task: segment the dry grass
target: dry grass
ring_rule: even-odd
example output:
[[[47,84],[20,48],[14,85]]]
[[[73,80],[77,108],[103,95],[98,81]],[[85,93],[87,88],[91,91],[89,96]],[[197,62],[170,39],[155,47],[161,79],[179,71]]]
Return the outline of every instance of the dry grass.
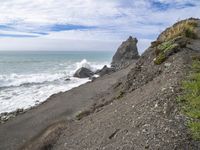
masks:
[[[194,39],[198,38],[197,37],[195,28],[199,25],[198,24],[196,20],[187,20],[176,24],[167,31],[165,37],[165,41],[167,41],[176,37],[181,36],[190,38]]]
[[[162,64],[168,57],[174,53],[176,53],[181,48],[185,47],[186,44],[189,38],[191,39],[195,39],[198,38],[196,29],[198,25],[198,22],[194,19],[189,19],[177,23],[170,28],[166,30],[163,34],[163,38],[159,40],[154,42],[153,41],[151,47],[155,48],[155,53],[156,57],[154,61],[155,64],[158,65]]]

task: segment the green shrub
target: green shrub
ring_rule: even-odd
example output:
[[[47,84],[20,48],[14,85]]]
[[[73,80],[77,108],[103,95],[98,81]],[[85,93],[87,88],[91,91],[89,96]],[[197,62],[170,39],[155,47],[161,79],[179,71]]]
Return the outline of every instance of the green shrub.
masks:
[[[182,109],[185,114],[189,117],[190,117],[192,121],[188,124],[188,126],[190,129],[195,140],[200,140],[200,101],[200,61],[198,60],[194,60],[192,67],[192,71],[186,81],[184,81],[182,85],[184,93],[180,98],[182,103]],[[198,119],[199,121],[199,122],[197,121]]]
[[[173,44],[172,40],[171,40],[164,42],[159,45],[158,48],[159,49],[162,51],[163,51],[168,48]]]
[[[180,44],[174,43],[174,40],[172,40],[164,42],[158,46],[155,52],[156,53],[156,57],[154,61],[155,64],[158,65],[162,64],[168,57],[168,56],[172,54],[178,49],[179,45]]]
[[[164,53],[161,53],[155,58],[154,63],[157,65],[159,65],[163,63],[166,59],[166,57]]]

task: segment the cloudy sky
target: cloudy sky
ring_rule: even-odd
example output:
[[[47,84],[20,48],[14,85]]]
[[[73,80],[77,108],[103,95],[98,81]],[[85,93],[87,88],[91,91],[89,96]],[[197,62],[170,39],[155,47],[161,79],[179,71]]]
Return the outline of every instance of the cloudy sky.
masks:
[[[155,39],[162,30],[179,20],[190,17],[200,17],[200,0],[0,0],[0,50],[79,50],[116,50],[122,40],[127,39],[129,35],[131,35],[138,38],[139,42],[139,49],[141,53],[146,47],[147,48],[150,42]]]

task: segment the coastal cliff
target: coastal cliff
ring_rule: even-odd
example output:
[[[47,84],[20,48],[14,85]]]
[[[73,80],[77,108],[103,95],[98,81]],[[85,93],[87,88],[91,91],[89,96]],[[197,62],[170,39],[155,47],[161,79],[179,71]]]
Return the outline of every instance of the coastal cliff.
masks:
[[[115,72],[98,78],[91,82],[71,90],[67,92],[54,95],[44,104],[33,110],[15,118],[4,125],[0,126],[0,148],[8,147],[12,149],[15,147],[26,150],[69,150],[78,150],[82,149],[99,150],[109,150],[118,149],[125,150],[161,149],[165,150],[174,149],[186,149],[198,150],[200,147],[200,129],[199,118],[200,114],[199,99],[200,48],[200,20],[191,18],[179,22],[167,29],[159,35],[156,41],[152,42],[151,46],[139,57],[136,46],[137,40],[131,37],[127,40],[131,43],[131,48],[124,43],[122,47],[128,47],[127,51],[132,53],[127,60],[117,60],[118,56],[114,56],[112,65],[119,69]],[[2,135],[6,134],[10,136],[9,140],[2,140]],[[14,132],[7,130],[11,127],[16,127],[18,130]],[[120,54],[127,56],[126,51]],[[34,132],[30,129],[35,125]],[[118,65],[118,62],[126,66]],[[29,139],[24,142],[25,137]]]
[[[186,80],[192,69],[191,67],[200,55],[200,42],[199,37],[200,21],[195,19],[189,19],[177,23],[172,27],[168,29],[160,35],[157,41],[153,42],[150,48],[148,48],[127,75],[126,75],[112,87],[112,91],[109,96],[107,95],[101,98],[105,101],[109,99],[113,99],[113,101],[102,107],[96,106],[96,110],[84,117],[84,112],[82,118],[79,117],[80,121],[72,123],[72,126],[65,130],[56,143],[53,149],[63,149],[67,148],[78,149],[84,148],[93,149],[165,149],[199,149],[199,144],[198,140],[200,133],[199,129],[187,124],[189,122],[198,126],[198,120],[190,115],[188,116],[183,108],[186,108],[185,104],[177,100],[184,91],[181,83]],[[181,27],[186,29],[177,29]]]

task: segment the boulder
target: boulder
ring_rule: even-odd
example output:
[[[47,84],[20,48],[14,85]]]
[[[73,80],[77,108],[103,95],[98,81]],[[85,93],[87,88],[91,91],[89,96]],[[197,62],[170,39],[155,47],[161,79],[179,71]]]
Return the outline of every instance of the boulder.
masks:
[[[132,38],[131,35],[127,40],[123,42],[117,50],[117,51],[113,57],[112,60],[111,67],[112,67],[118,70],[128,66],[130,64],[134,62],[140,57],[138,52],[137,45],[138,40],[136,38]]]
[[[83,67],[79,69],[78,69],[73,76],[79,78],[85,78],[92,77],[94,74],[92,71],[84,67]]]
[[[97,70],[99,71],[95,73],[101,76],[106,75],[104,74],[109,74],[116,71],[115,70],[114,68],[108,68],[106,64],[101,70]]]
[[[70,81],[70,78],[66,78],[65,81]]]

